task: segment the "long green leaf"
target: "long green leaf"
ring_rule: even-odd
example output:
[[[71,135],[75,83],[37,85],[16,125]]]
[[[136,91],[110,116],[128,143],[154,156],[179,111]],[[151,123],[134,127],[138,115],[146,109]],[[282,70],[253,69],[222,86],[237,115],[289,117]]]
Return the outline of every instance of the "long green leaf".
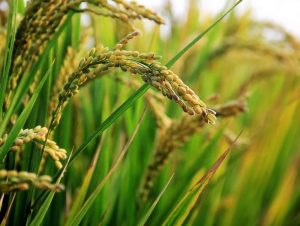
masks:
[[[46,80],[47,80],[49,73],[49,71],[48,71],[43,78],[39,84],[33,95],[27,105],[18,118],[14,126],[9,134],[7,139],[3,146],[0,149],[0,162],[2,162],[7,153],[8,153],[9,149],[18,135],[20,131],[23,127],[32,110],[35,103]]]
[[[80,189],[77,194],[76,198],[72,206],[66,223],[67,225],[71,223],[70,220],[74,218],[76,214],[80,209],[80,208],[84,202],[84,200],[88,191],[92,178],[100,153],[101,152],[104,138],[104,135],[103,135],[99,144],[94,155],[92,162],[89,168],[87,173],[85,174],[83,182]]]

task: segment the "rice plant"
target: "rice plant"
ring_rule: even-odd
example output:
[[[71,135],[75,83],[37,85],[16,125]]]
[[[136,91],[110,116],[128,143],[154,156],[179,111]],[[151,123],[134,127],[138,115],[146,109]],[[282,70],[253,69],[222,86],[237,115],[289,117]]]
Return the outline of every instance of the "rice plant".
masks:
[[[258,225],[300,225],[300,194],[299,190],[300,144],[297,136],[300,132],[299,74],[300,52],[300,41],[286,30],[274,23],[254,20],[250,14],[236,15],[235,10],[243,1],[232,2],[215,18],[201,16],[194,0],[189,1],[190,6],[184,21],[177,21],[169,5],[156,12],[137,3],[124,0],[78,0],[10,1],[0,0],[0,18],[0,161],[0,225]],[[161,37],[160,28],[169,22],[171,33]],[[147,27],[144,20],[149,20],[153,26]]]

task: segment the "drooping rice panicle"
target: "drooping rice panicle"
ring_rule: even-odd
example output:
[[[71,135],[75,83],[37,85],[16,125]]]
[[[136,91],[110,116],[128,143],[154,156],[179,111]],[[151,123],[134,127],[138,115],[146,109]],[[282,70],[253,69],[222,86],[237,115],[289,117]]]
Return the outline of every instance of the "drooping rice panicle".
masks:
[[[22,171],[8,170],[10,171],[4,170],[0,170],[0,191],[4,193],[7,193],[13,191],[22,191],[27,190],[29,189],[31,185],[36,188],[45,190],[50,190],[55,192],[59,192],[63,190],[64,186],[60,184],[58,184],[52,183],[52,179],[50,176],[46,175],[39,176],[33,173],[31,173],[26,171]]]
[[[50,156],[53,161],[54,161],[55,165],[58,169],[62,168],[62,165],[61,160],[63,160],[67,158],[67,153],[65,149],[59,148],[59,147],[54,141],[50,139],[46,139],[46,136],[49,130],[45,127],[38,126],[32,129],[27,129],[21,130],[13,144],[13,145],[10,149],[11,152],[17,152],[21,151],[23,145],[24,145],[30,142],[34,142],[38,148],[38,149],[42,150],[43,148],[44,143],[46,140],[44,151],[44,155]],[[7,138],[6,134],[3,138],[0,138],[0,146],[2,146],[5,142]]]
[[[111,50],[102,47],[97,49],[95,48],[90,51],[89,55],[81,60],[77,69],[69,76],[69,81],[64,85],[64,90],[60,92],[59,102],[56,108],[53,112],[52,120],[50,126],[51,130],[55,128],[59,123],[62,111],[69,98],[76,94],[81,86],[88,80],[94,78],[95,70],[99,73],[99,71],[103,72],[111,68],[119,68],[123,71],[127,71],[134,75],[139,74],[142,78],[144,82],[148,83],[170,99],[175,101],[184,111],[191,115],[196,114],[202,116],[205,122],[213,124],[215,120],[214,112],[208,109],[203,101],[186,85],[183,82],[178,76],[158,61],[157,60],[161,58],[152,53],[141,53],[137,51],[131,51],[119,49]]]

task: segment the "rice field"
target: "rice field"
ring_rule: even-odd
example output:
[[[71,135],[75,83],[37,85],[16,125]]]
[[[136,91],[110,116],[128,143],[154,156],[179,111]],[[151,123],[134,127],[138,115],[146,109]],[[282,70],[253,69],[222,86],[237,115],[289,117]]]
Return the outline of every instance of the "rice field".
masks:
[[[250,12],[239,15],[234,11],[243,1],[228,2],[227,7],[215,17],[203,16],[192,0],[185,19],[179,21],[168,3],[158,12],[128,0],[75,0],[13,1],[0,0],[0,26],[0,225],[139,225],[268,226],[300,226],[300,138],[300,40],[280,26],[269,21],[255,21]],[[161,29],[167,23],[170,27],[169,34],[161,35]]]

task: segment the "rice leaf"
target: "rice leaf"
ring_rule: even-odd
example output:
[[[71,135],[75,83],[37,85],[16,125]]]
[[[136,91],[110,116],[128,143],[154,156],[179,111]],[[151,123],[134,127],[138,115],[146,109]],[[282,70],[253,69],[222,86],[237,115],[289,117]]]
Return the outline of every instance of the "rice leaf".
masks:
[[[91,164],[89,168],[87,173],[85,174],[83,182],[80,189],[77,194],[76,198],[73,204],[67,219],[67,221],[65,224],[67,225],[71,223],[70,220],[74,218],[76,214],[80,209],[83,203],[89,188],[96,165],[99,156],[102,149],[103,142],[104,136],[103,136],[99,144],[95,153]]]
[[[171,182],[174,176],[174,174],[172,174],[170,178],[158,196],[144,216],[138,225],[140,226],[144,226],[147,222],[147,221],[151,215],[153,211],[157,205],[160,200],[162,196],[165,192],[167,188]]]

